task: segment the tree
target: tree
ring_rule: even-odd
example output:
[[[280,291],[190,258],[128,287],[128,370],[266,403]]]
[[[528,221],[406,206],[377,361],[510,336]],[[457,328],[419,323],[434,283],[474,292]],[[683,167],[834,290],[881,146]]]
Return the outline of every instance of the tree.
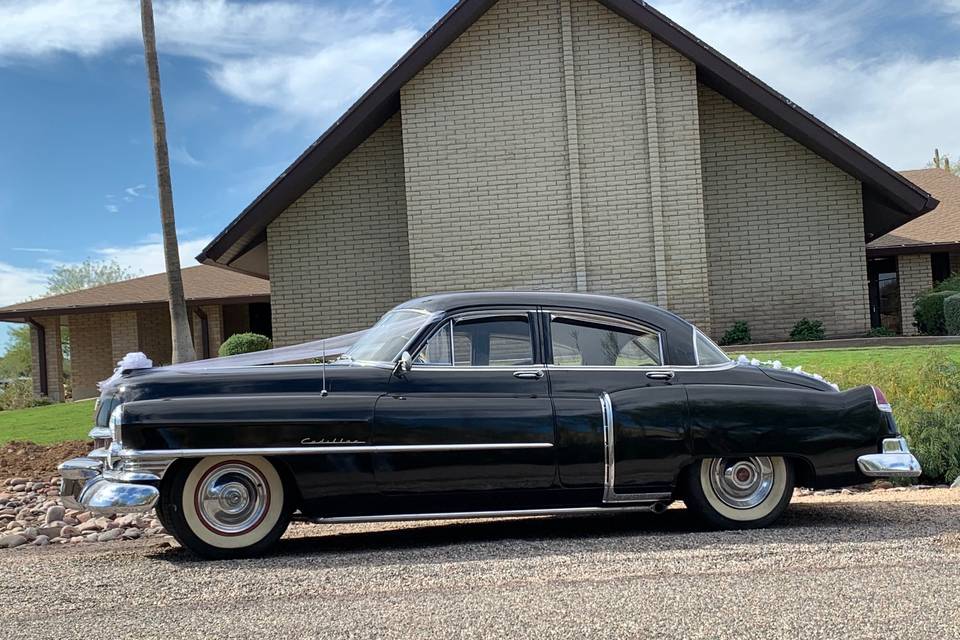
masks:
[[[165,122],[162,101],[153,14],[152,0],[141,0],[141,18],[147,74],[148,78],[156,162],[158,191],[161,219],[171,324],[173,363],[190,361],[196,358],[191,335],[183,288],[175,221]]]
[[[88,259],[78,265],[62,265],[55,267],[48,279],[47,295],[66,293],[101,285],[122,281],[135,277],[140,274],[122,266],[114,260],[109,261],[95,262]]]
[[[944,154],[941,156],[939,149],[935,149],[932,162],[928,163],[928,168],[941,168],[956,175],[960,176],[960,164],[951,161],[949,154]]]
[[[135,277],[140,274],[122,266],[114,260],[97,262],[88,259],[77,265],[58,265],[48,277],[46,295],[62,294],[101,285],[122,281]],[[31,356],[30,329],[28,325],[20,325],[10,331],[7,347],[0,359],[0,378],[16,378],[22,376],[29,376],[31,371]],[[69,332],[65,327],[62,336],[64,357],[69,361]]]

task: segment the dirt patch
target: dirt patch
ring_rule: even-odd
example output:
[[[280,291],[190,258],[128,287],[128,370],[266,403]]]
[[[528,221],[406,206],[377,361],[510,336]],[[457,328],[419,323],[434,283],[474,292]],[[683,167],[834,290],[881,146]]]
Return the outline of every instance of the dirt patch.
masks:
[[[48,446],[25,442],[11,442],[0,446],[0,481],[9,478],[17,477],[35,481],[48,481],[57,474],[57,465],[70,458],[87,454],[92,448],[90,441],[71,441]]]

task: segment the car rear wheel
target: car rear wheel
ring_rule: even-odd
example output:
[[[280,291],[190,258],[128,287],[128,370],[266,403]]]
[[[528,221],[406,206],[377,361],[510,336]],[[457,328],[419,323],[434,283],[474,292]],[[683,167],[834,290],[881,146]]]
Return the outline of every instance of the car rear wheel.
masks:
[[[789,461],[781,457],[706,458],[687,469],[687,490],[684,500],[687,506],[712,527],[727,529],[760,528],[772,524],[784,513],[792,497],[794,482],[793,469]]]
[[[254,556],[264,552],[280,538],[289,524],[291,509],[281,476],[271,462],[260,456],[240,457],[207,457],[173,467],[170,471],[173,475],[161,490],[158,513],[169,532],[185,547],[204,558],[219,559]]]

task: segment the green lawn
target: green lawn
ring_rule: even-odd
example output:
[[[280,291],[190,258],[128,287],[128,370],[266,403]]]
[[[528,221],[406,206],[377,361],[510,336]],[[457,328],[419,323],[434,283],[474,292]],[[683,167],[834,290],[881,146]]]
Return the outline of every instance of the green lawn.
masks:
[[[0,444],[12,441],[28,441],[40,444],[51,444],[72,440],[85,440],[93,422],[94,400],[73,402],[11,411],[0,411]]]
[[[931,353],[940,352],[953,361],[960,363],[960,345],[952,346],[875,347],[867,348],[844,349],[801,350],[772,352],[750,352],[749,345],[726,348],[728,354],[735,358],[741,354],[764,361],[779,360],[786,366],[799,366],[824,375],[831,371],[839,371],[868,364],[884,367],[918,367]]]

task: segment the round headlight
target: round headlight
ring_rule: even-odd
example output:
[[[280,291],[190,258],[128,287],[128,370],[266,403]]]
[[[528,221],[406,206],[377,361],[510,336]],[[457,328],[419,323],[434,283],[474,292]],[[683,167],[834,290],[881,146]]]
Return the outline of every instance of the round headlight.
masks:
[[[123,421],[123,406],[121,405],[112,410],[109,420],[109,427],[112,439],[115,443],[119,443],[121,440],[121,428]]]

